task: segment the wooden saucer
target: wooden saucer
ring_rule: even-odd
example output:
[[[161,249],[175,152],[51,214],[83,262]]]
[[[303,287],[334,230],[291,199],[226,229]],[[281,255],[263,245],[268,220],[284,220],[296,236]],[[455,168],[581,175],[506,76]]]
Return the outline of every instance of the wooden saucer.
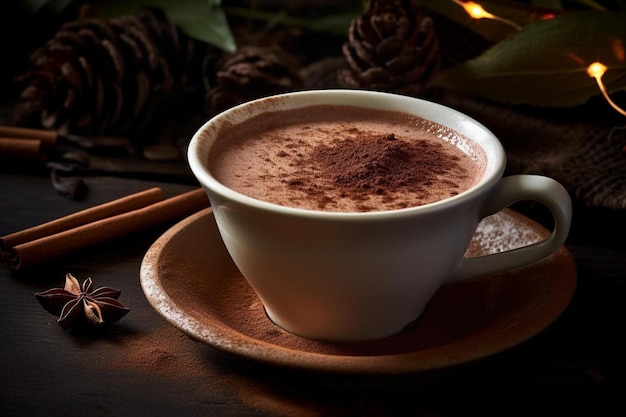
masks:
[[[217,230],[211,209],[206,209],[185,219],[163,234],[148,250],[141,265],[140,281],[148,301],[166,320],[190,336],[216,348],[259,361],[281,366],[329,372],[362,374],[401,373],[417,372],[461,364],[500,352],[527,340],[549,326],[569,304],[576,288],[576,270],[572,256],[564,247],[548,258],[525,267],[446,286],[439,290],[422,316],[402,333],[385,339],[366,342],[330,343],[305,339],[283,331],[268,319],[258,298],[232,262]],[[481,221],[467,256],[476,256],[525,245],[543,239],[550,232],[526,217],[508,209]]]

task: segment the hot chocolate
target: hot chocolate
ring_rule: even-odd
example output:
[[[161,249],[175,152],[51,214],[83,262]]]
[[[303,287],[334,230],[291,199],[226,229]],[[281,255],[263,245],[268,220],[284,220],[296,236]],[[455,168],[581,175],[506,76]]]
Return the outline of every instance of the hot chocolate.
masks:
[[[225,185],[247,196],[281,205],[306,209],[341,212],[361,212],[399,209],[426,204],[454,196],[470,188],[479,181],[484,171],[485,157],[480,148],[458,133],[446,127],[406,113],[364,109],[359,107],[321,105],[291,110],[266,113],[220,131],[209,158],[210,172]]]

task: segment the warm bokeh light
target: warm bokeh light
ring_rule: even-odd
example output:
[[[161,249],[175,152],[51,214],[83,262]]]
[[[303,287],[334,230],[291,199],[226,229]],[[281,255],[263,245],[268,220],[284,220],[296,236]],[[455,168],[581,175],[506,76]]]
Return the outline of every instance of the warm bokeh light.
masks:
[[[546,13],[539,16],[540,21],[541,20],[548,20],[552,19],[556,17],[556,15],[552,13]]]
[[[600,62],[595,62],[591,64],[587,67],[587,72],[590,77],[598,79],[602,77],[608,68]]]
[[[608,69],[605,65],[599,62],[594,62],[587,67],[587,73],[590,77],[595,79],[601,92],[606,100],[616,111],[625,116],[626,116],[626,111],[622,109],[615,103],[610,98],[602,81],[602,77]]]
[[[496,20],[511,26],[518,30],[522,28],[515,23],[509,20],[495,15],[486,11],[480,4],[470,1],[465,2],[458,0],[452,0],[457,4],[464,8],[464,9],[469,16],[475,19],[482,19],[484,18],[489,19]]]
[[[493,14],[489,13],[479,4],[472,2],[462,2],[455,0],[456,3],[462,6],[471,17],[477,19],[486,18],[490,18],[492,19],[496,17]]]

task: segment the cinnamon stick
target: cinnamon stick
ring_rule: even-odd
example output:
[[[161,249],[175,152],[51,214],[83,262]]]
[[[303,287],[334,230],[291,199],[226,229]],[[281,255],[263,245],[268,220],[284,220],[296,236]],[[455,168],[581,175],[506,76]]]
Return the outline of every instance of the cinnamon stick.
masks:
[[[46,159],[45,154],[41,152],[42,145],[42,141],[37,139],[0,138],[0,160],[9,161],[18,160],[23,161],[27,160],[34,161],[42,161]]]
[[[136,193],[74,213],[24,230],[19,231],[0,237],[0,251],[5,252],[10,248],[21,244],[64,231],[102,219],[150,205],[166,198],[165,194],[158,186],[150,189]]]
[[[56,131],[37,129],[0,125],[0,137],[9,137],[17,140],[22,139],[36,139],[41,141],[42,145],[48,148],[52,148],[56,145],[58,134]]]
[[[59,256],[99,244],[122,236],[185,217],[209,206],[208,198],[202,189],[197,189],[137,209],[108,217],[89,223],[7,248],[4,260],[9,267],[16,270],[52,259]]]

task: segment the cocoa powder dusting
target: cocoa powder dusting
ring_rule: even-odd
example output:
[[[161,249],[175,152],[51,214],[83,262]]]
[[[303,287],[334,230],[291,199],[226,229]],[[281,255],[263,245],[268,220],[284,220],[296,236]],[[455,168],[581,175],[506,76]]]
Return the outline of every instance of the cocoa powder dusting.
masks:
[[[466,170],[457,163],[460,158],[445,151],[443,144],[428,139],[416,139],[409,142],[397,138],[395,134],[373,135],[361,132],[357,137],[334,138],[330,144],[318,144],[309,155],[299,157],[296,163],[299,169],[295,174],[285,180],[290,188],[316,196],[319,208],[324,209],[333,200],[327,195],[330,190],[338,190],[342,197],[361,202],[360,208],[363,212],[374,208],[367,205],[368,196],[378,195],[388,204],[394,203],[395,208],[405,208],[410,204],[402,200],[400,190],[417,195],[427,202],[434,186],[439,189],[441,184],[450,189],[450,196],[457,194],[459,187],[452,180],[468,176]],[[315,178],[314,182],[310,181],[311,175]]]

